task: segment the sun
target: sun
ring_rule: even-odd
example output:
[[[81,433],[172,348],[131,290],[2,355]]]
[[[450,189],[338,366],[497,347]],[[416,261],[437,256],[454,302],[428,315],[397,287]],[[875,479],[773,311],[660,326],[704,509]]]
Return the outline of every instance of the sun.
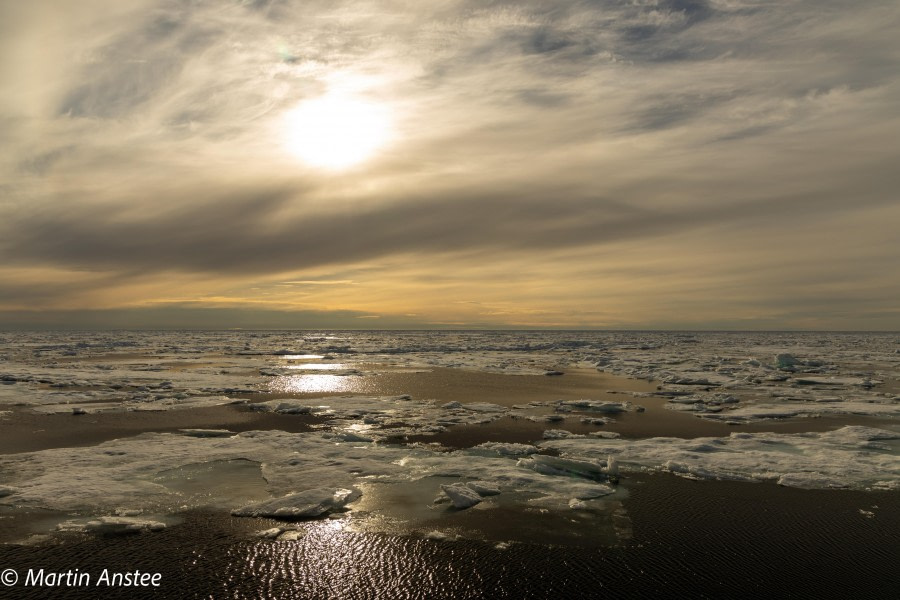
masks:
[[[370,158],[389,141],[391,133],[391,118],[387,107],[358,96],[333,92],[316,98],[304,101],[286,113],[283,124],[284,143],[287,150],[308,165],[328,169],[338,170],[348,168],[363,162]]]

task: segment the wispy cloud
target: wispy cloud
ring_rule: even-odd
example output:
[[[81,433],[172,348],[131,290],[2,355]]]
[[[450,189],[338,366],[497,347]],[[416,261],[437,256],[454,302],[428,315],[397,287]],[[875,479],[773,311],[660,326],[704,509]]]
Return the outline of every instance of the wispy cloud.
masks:
[[[882,1],[574,0],[495,6],[477,2],[216,2],[91,0],[77,5],[61,1],[0,6],[0,258],[4,264],[0,307],[62,309],[126,307],[171,298],[171,281],[185,287],[181,298],[228,298],[248,308],[265,301],[290,310],[348,310],[348,316],[417,314],[425,321],[551,325],[643,325],[759,322],[769,326],[900,327],[894,307],[900,284],[885,274],[900,260],[900,240],[891,224],[900,222],[900,146],[899,9]],[[284,150],[284,113],[301,101],[350,84],[397,115],[395,140],[368,163],[342,173],[321,172],[300,164]]]

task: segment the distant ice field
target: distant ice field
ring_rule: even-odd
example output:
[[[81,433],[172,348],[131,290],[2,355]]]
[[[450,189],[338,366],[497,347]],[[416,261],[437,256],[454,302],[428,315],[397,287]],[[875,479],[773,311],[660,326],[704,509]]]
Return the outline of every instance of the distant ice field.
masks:
[[[259,531],[265,540],[297,538],[297,520],[341,518],[349,528],[442,538],[479,537],[479,515],[548,515],[590,524],[608,544],[627,543],[629,482],[638,474],[667,473],[690,479],[743,482],[805,489],[897,492],[900,484],[900,336],[892,334],[598,332],[48,332],[0,334],[0,434],[7,430],[11,441],[0,456],[0,504],[5,514],[49,512],[67,517],[42,521],[45,530],[107,535],[159,531],[178,522],[185,510],[214,510],[244,518],[276,518],[289,524]]]

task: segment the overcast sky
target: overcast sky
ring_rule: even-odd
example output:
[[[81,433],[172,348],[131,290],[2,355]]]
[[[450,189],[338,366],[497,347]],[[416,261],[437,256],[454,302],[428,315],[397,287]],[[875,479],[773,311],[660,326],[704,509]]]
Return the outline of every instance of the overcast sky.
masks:
[[[481,1],[43,0],[0,3],[0,327],[477,327],[813,329],[900,329],[900,3],[877,0],[568,0],[503,3]],[[291,145],[308,138],[288,117],[300,106],[346,93],[385,116],[389,129],[370,154],[350,166],[324,168],[298,156]]]

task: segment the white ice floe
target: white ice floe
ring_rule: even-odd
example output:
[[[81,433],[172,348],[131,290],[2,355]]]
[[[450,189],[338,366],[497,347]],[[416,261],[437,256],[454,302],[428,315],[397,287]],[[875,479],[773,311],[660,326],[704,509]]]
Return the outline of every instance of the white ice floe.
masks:
[[[830,398],[814,398],[807,401],[796,399],[782,399],[778,402],[761,401],[737,405],[726,410],[702,404],[691,405],[705,419],[742,423],[773,419],[851,415],[888,418],[900,418],[900,403],[892,400],[872,401],[859,401]]]
[[[296,541],[305,537],[305,532],[295,529],[285,531],[276,539],[279,541]]]
[[[84,532],[102,535],[123,535],[139,533],[160,531],[166,528],[166,524],[162,522],[133,517],[119,516],[105,516],[88,520],[80,519],[65,521],[57,525],[57,530],[69,532]]]
[[[231,511],[232,516],[247,517],[267,517],[285,519],[315,518],[342,509],[349,503],[357,499],[360,495],[359,490],[349,489],[315,488],[262,502],[254,503]]]
[[[585,435],[575,434],[566,430],[554,429],[550,430],[545,430],[542,435],[542,439],[563,439],[572,438],[587,437]]]
[[[564,458],[576,463],[610,457],[625,470],[644,469],[673,472],[680,475],[703,479],[726,479],[748,481],[773,481],[789,486],[809,488],[900,489],[900,433],[876,428],[849,426],[823,433],[787,434],[765,433],[734,433],[724,438],[654,438],[635,440],[568,439],[540,442],[540,446],[558,450]],[[541,458],[540,463],[548,462],[546,458]]]
[[[299,540],[306,536],[306,532],[298,526],[292,525],[287,525],[283,526],[275,527],[256,532],[254,537],[262,539],[282,541],[294,541]]]
[[[538,453],[541,449],[529,444],[494,442],[486,442],[475,446],[469,452],[493,456],[516,457],[525,456]]]
[[[226,437],[196,437],[177,434],[144,434],[84,448],[62,448],[0,456],[0,469],[9,476],[0,504],[25,508],[41,508],[68,511],[114,510],[121,505],[159,514],[179,512],[192,507],[230,505],[237,513],[300,517],[338,508],[351,497],[335,500],[334,490],[352,490],[357,484],[388,484],[417,481],[432,477],[452,477],[478,497],[497,489],[537,497],[562,494],[575,498],[578,486],[603,475],[601,463],[534,456],[537,448],[527,445],[499,444],[452,452],[376,444],[337,441],[325,432],[291,433],[276,431],[254,431]],[[532,454],[531,464],[519,464],[515,458]],[[319,490],[311,497],[298,491]],[[200,493],[215,488],[215,495]]]
[[[482,497],[478,492],[462,483],[454,483],[456,484],[441,485],[442,490],[450,500],[455,508],[460,509],[468,508],[482,502]]]

